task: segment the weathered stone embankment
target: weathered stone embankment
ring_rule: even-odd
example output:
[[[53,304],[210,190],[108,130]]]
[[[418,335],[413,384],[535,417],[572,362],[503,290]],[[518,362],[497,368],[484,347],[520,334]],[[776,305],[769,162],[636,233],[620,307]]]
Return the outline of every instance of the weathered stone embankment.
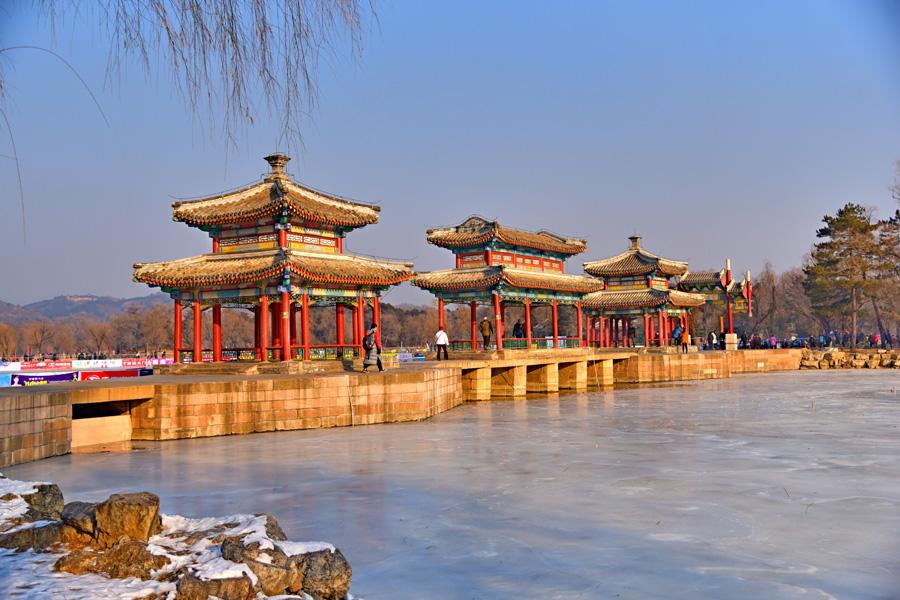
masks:
[[[871,369],[878,368],[900,368],[900,351],[877,350],[861,351],[854,352],[837,349],[824,350],[804,349],[800,364],[800,369],[847,369],[854,368],[858,369],[865,368]]]
[[[329,544],[320,542],[302,543],[288,541],[274,516],[264,514],[195,519],[159,514],[159,497],[149,492],[115,494],[100,503],[66,502],[56,484],[21,482],[0,477],[0,547],[21,553],[29,551],[51,556],[45,576],[35,569],[20,581],[4,581],[8,593],[20,595],[24,591],[70,598],[99,598],[101,587],[112,597],[143,598],[149,600],[205,600],[211,596],[223,600],[246,600],[269,597],[326,600],[346,598],[351,584],[352,569],[341,552]],[[65,587],[67,576],[52,578],[50,570],[86,578],[73,588],[83,590],[81,596]],[[52,581],[66,589],[37,589],[41,580]],[[0,552],[0,560],[19,560],[18,556]]]

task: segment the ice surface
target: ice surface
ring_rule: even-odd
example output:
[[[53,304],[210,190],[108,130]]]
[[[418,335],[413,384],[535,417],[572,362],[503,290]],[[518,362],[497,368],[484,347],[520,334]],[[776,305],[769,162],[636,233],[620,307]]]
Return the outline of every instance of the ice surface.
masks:
[[[868,370],[746,375],[723,380],[467,405],[424,422],[148,443],[140,451],[118,454],[76,454],[8,468],[7,477],[56,481],[69,499],[100,500],[117,491],[150,490],[160,495],[164,512],[198,516],[268,512],[276,515],[290,538],[330,540],[346,554],[354,570],[353,592],[370,600],[394,598],[723,598],[884,599],[900,595],[900,371]]]

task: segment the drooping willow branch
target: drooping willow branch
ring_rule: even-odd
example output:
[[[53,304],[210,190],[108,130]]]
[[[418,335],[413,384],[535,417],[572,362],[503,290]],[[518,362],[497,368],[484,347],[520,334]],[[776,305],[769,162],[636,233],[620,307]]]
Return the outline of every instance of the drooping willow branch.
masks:
[[[374,6],[361,0],[94,0],[35,0],[42,13],[49,18],[55,30],[57,22],[68,19],[94,20],[110,42],[108,76],[120,74],[129,60],[136,59],[148,74],[159,63],[170,73],[175,86],[194,114],[210,118],[221,107],[225,117],[221,124],[227,137],[233,141],[236,128],[256,121],[262,104],[279,119],[282,138],[294,143],[299,139],[301,118],[317,104],[316,72],[323,51],[333,48],[338,38],[348,37],[355,55],[361,47],[363,24],[367,16],[374,16]]]

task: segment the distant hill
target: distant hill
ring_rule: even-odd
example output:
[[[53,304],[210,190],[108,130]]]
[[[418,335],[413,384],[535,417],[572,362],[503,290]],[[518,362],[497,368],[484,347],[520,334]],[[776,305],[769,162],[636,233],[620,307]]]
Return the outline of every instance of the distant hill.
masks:
[[[147,308],[159,303],[167,302],[170,297],[161,293],[156,293],[147,296],[123,299],[103,296],[87,295],[77,295],[61,296],[20,306],[0,301],[0,321],[15,324],[42,318],[53,319],[78,316],[85,316],[102,320],[123,312],[128,305],[135,304],[142,308]]]
[[[18,305],[0,301],[0,322],[4,322],[14,324],[40,319],[41,315]]]

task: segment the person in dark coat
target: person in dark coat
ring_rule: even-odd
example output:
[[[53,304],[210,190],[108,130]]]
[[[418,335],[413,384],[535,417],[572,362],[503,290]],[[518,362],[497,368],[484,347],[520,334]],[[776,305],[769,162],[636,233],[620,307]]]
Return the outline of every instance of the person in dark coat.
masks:
[[[525,332],[525,328],[520,318],[514,325],[513,330],[513,338],[520,339],[526,337]]]
[[[479,327],[483,340],[484,346],[484,350],[488,351],[490,347],[490,342],[492,335],[494,331],[491,323],[486,316],[484,317]]]
[[[363,349],[365,353],[363,364],[363,373],[366,373],[369,366],[377,365],[379,372],[384,371],[384,369],[381,358],[381,347],[376,333],[378,329],[378,324],[372,324],[370,328],[367,332],[363,340]]]

